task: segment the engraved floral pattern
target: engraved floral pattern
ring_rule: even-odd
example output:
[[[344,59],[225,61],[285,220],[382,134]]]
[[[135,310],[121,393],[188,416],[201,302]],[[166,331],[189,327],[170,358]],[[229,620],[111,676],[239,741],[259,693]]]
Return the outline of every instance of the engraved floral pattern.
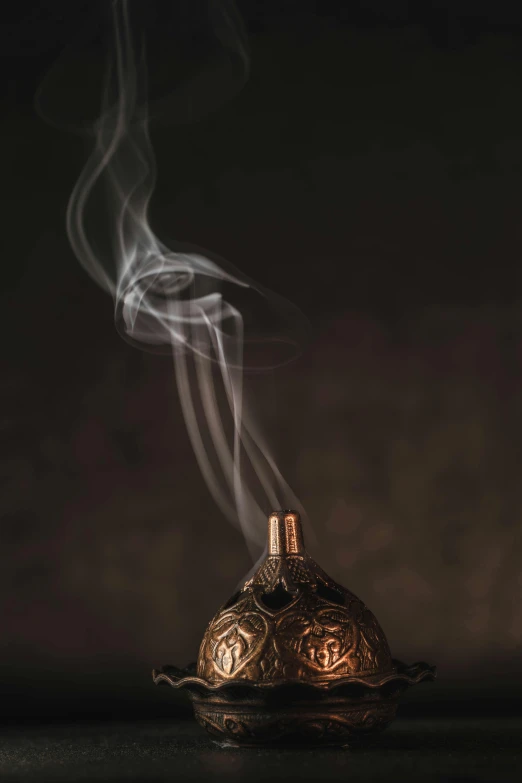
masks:
[[[309,591],[303,592],[297,601],[287,608],[276,612],[264,611],[255,591],[242,597],[239,609],[219,615],[208,629],[201,647],[198,672],[212,681],[240,676],[249,679],[298,679],[304,675],[319,678],[369,673],[391,668],[391,657],[386,640],[372,613],[360,601],[352,601],[345,607],[334,606]]]
[[[224,616],[213,626],[209,641],[209,645],[213,661],[218,670],[227,676],[233,676],[259,651],[267,635],[268,627],[266,620],[260,613],[249,612],[241,615],[231,613]]]
[[[340,744],[347,742],[357,736],[384,729],[396,714],[396,704],[383,704],[361,709],[357,708],[350,710],[319,714],[313,717],[305,712],[291,711],[281,715],[267,713],[262,716],[250,713],[234,713],[230,716],[226,711],[199,708],[196,713],[197,721],[213,735],[219,737],[224,741],[239,744],[253,745],[270,741],[282,741],[289,739],[313,742]]]
[[[278,539],[272,545],[273,553],[267,557],[241,591],[228,602],[209,625],[202,643],[198,660],[198,673],[213,683],[238,678],[251,681],[294,680],[304,678],[323,682],[331,678],[354,675],[368,675],[392,670],[391,655],[383,632],[373,615],[358,598],[332,580],[306,552],[302,544],[302,534],[297,513],[274,513],[269,533]]]

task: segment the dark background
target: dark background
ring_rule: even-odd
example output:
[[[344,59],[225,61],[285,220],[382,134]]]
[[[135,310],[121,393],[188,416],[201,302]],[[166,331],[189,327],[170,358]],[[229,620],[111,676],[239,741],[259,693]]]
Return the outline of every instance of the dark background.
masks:
[[[331,575],[363,598],[383,624],[395,657],[438,663],[440,681],[408,696],[403,712],[505,712],[519,709],[522,683],[522,487],[522,307],[519,269],[522,244],[522,9],[505,2],[243,0],[238,3],[249,32],[252,62],[251,79],[237,98],[196,122],[152,129],[160,177],[151,212],[157,233],[208,248],[299,305],[313,323],[313,339],[304,356],[285,368],[250,379],[264,429],[284,473],[309,512],[319,541],[310,551]],[[2,324],[0,653],[3,718],[167,715],[184,707],[171,691],[152,688],[151,667],[194,659],[205,624],[252,564],[240,534],[223,519],[203,484],[182,420],[171,361],[127,346],[114,330],[111,300],[90,281],[73,256],[65,234],[66,201],[89,151],[80,136],[44,123],[32,105],[37,89],[65,45],[100,24],[104,4],[46,0],[13,4],[2,10]],[[178,27],[164,23],[165,3],[155,2],[149,28],[167,64],[177,62],[206,25],[204,2],[179,3]],[[104,57],[94,42],[88,48],[82,78],[72,68],[61,88],[66,109],[92,106]]]

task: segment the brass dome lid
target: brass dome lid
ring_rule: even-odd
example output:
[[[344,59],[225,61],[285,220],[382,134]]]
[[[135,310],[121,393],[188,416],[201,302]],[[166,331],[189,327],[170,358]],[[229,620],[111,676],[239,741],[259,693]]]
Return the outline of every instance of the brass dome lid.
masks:
[[[268,518],[268,555],[255,573],[231,599],[224,604],[209,624],[202,641],[197,662],[197,676],[213,684],[242,680],[264,683],[300,680],[318,684],[352,676],[359,678],[378,676],[395,671],[386,638],[375,617],[359,598],[329,577],[306,552],[300,518],[296,511],[275,511]]]

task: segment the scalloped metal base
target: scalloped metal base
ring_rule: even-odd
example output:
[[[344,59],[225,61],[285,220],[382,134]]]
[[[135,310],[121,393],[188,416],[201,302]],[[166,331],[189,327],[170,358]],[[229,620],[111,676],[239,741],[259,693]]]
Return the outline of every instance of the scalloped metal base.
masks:
[[[230,747],[275,745],[350,745],[373,736],[383,730],[394,719],[400,696],[405,689],[426,680],[433,680],[436,676],[436,667],[420,662],[408,666],[394,659],[393,670],[383,674],[367,677],[345,677],[322,684],[293,680],[258,682],[237,679],[215,684],[196,676],[194,667],[181,670],[171,666],[152,673],[155,684],[166,683],[175,688],[186,689],[192,701],[196,719],[219,743]]]

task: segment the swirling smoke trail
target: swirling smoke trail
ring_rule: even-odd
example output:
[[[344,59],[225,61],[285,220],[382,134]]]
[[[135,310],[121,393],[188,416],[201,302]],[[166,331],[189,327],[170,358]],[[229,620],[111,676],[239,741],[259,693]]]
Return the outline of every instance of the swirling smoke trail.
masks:
[[[70,197],[67,213],[67,232],[73,251],[89,275],[114,298],[116,326],[125,338],[141,346],[171,346],[182,410],[197,460],[209,489],[223,513],[242,530],[253,557],[264,543],[266,514],[271,508],[290,507],[304,511],[280,472],[245,405],[243,386],[244,358],[244,323],[241,310],[225,297],[223,288],[247,289],[262,297],[270,322],[275,318],[287,325],[278,339],[291,341],[292,331],[303,319],[296,307],[262,288],[236,270],[198,253],[173,251],[156,237],[149,224],[149,205],[155,182],[155,159],[148,132],[147,102],[144,96],[144,48],[137,57],[132,35],[127,0],[114,0],[112,11],[114,42],[100,117],[94,127],[96,143]],[[231,56],[239,57],[245,73],[249,70],[242,26],[231,3],[209,3],[218,37]],[[96,246],[96,227],[89,224],[87,214],[94,188],[103,181],[113,243],[111,265],[101,258]]]

